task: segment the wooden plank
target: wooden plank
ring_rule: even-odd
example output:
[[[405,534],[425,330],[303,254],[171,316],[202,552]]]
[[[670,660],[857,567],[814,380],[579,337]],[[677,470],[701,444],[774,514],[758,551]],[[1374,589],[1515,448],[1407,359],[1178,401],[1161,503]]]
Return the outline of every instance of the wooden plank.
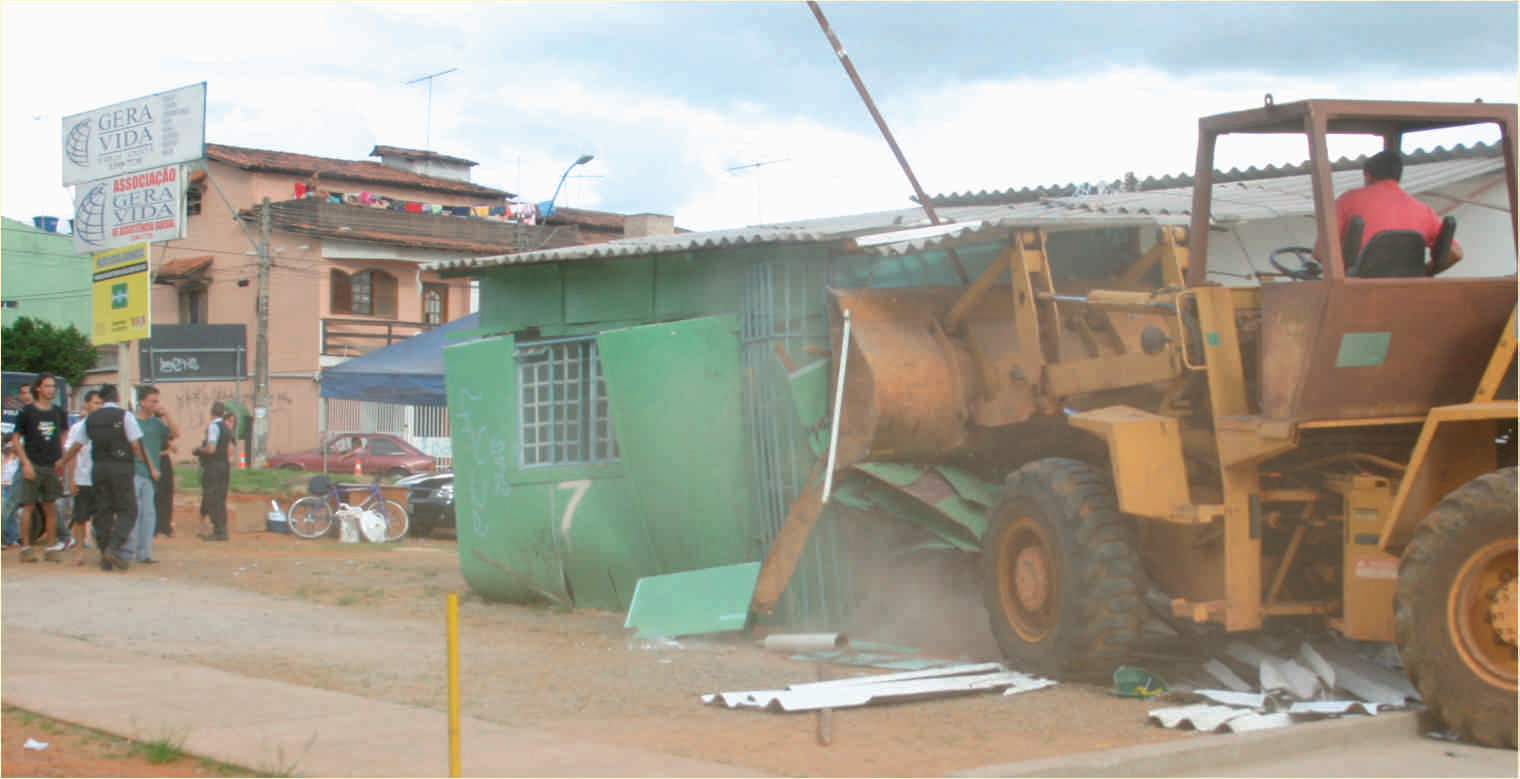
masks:
[[[822,473],[825,459],[819,456],[814,464],[805,487],[791,505],[786,518],[767,552],[755,585],[750,610],[756,614],[770,614],[783,594],[805,546],[808,537],[822,510]]]

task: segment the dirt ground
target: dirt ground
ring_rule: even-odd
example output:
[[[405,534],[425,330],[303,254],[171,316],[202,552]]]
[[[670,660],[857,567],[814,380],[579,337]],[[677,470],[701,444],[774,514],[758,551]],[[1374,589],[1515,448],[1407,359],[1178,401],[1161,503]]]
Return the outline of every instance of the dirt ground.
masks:
[[[52,777],[250,777],[255,775],[244,769],[184,755],[156,762],[148,757],[149,750],[119,737],[55,721],[6,706],[0,721],[0,774],[7,776]],[[47,745],[41,750],[26,749],[25,745],[30,739]]]
[[[1146,711],[1155,703],[1114,697],[1105,686],[1068,683],[1015,696],[983,695],[836,711],[831,746],[816,744],[814,715],[738,711],[702,705],[699,695],[723,691],[777,688],[814,679],[814,664],[763,651],[753,636],[680,641],[678,648],[631,640],[621,614],[581,610],[570,612],[486,602],[470,595],[460,572],[452,538],[408,539],[393,545],[357,545],[258,532],[236,532],[228,544],[199,541],[185,501],[177,512],[178,536],[155,541],[157,564],[118,574],[64,564],[19,564],[14,551],[5,552],[1,567],[8,623],[239,673],[442,710],[446,708],[445,596],[459,592],[463,714],[508,725],[539,728],[598,742],[726,763],[780,775],[852,776],[935,775],[991,764],[1200,736],[1146,724]],[[8,717],[2,775],[131,776],[136,769],[105,752],[99,765],[83,756],[59,769],[29,761],[45,753],[15,753],[10,742],[21,733]],[[944,637],[957,628],[930,619],[898,625],[898,641],[918,636],[948,652]],[[986,660],[984,639],[969,636],[955,659]],[[832,665],[832,678],[885,671]],[[154,765],[148,775],[216,775],[171,772]]]

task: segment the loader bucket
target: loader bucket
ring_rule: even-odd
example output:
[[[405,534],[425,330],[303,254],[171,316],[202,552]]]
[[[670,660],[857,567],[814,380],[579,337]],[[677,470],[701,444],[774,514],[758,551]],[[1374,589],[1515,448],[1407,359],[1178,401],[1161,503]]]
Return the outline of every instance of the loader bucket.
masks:
[[[832,290],[829,311],[834,354],[839,355],[845,309],[851,312],[851,336],[848,351],[836,469],[864,461],[934,459],[956,450],[965,442],[969,359],[963,347],[951,343],[938,323],[961,290],[957,288],[919,287],[911,288]]]

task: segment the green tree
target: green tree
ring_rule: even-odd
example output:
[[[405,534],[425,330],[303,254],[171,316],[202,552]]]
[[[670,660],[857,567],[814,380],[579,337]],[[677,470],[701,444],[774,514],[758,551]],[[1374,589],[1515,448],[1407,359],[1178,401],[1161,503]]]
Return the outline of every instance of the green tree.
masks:
[[[0,364],[7,370],[35,372],[50,372],[76,387],[82,385],[86,372],[95,366],[97,352],[88,337],[72,324],[60,328],[47,321],[24,316],[0,330]]]

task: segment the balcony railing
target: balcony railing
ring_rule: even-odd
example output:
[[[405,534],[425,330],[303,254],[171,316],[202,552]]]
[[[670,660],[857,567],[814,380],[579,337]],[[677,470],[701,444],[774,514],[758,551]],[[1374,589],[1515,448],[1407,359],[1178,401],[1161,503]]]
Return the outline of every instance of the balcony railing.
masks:
[[[420,322],[408,322],[381,320],[338,318],[322,318],[321,351],[322,356],[355,357],[380,349],[429,329],[433,326]]]

